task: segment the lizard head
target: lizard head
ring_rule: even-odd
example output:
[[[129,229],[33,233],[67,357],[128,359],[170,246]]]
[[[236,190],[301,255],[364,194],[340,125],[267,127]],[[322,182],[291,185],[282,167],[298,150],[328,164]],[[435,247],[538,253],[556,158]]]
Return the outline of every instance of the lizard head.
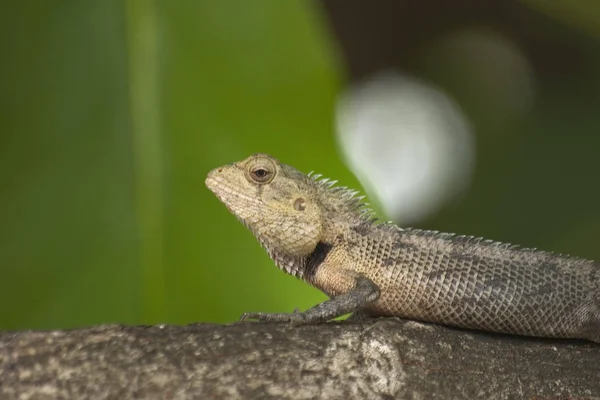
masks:
[[[248,227],[272,256],[275,251],[292,258],[303,257],[313,252],[321,239],[323,227],[318,192],[320,187],[308,176],[266,154],[255,154],[241,161],[211,170],[206,179],[206,185],[242,223]]]

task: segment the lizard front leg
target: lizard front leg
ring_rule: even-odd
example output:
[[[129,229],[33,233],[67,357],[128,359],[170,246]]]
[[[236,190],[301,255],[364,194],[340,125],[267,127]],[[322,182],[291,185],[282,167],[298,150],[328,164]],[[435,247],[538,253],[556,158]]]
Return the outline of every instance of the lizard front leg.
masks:
[[[305,311],[301,312],[296,309],[293,313],[246,313],[242,315],[241,320],[252,319],[271,322],[288,322],[294,325],[300,325],[313,324],[327,321],[349,313],[357,311],[374,302],[378,299],[380,294],[379,289],[375,283],[363,275],[347,270],[337,270],[338,278],[342,281],[353,281],[351,289],[317,305]]]

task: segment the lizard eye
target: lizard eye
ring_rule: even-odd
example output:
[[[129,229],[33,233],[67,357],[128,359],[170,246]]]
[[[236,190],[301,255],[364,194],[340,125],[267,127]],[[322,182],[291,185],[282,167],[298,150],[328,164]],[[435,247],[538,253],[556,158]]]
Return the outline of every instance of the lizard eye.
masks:
[[[263,179],[268,175],[268,171],[264,169],[260,168],[253,171],[253,173],[257,179]]]
[[[263,185],[271,182],[274,178],[276,174],[277,168],[273,161],[265,157],[257,157],[257,158],[250,160],[248,164],[245,168],[245,173],[246,177],[250,182]]]
[[[267,183],[272,179],[273,175],[271,171],[265,168],[261,167],[257,167],[253,169],[252,169],[250,174],[252,178],[252,179],[258,183]]]

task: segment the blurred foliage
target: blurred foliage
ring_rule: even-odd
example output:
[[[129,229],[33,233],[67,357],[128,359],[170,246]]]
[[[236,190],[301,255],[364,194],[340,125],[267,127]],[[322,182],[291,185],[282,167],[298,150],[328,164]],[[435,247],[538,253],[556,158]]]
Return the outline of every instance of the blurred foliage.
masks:
[[[524,3],[529,4],[537,10],[547,14],[552,17],[564,22],[573,28],[590,34],[596,37],[600,37],[600,8],[595,0],[585,0],[555,1],[551,2],[542,0],[523,0]]]
[[[61,328],[109,322],[137,323],[213,321],[234,321],[243,311],[283,311],[310,307],[325,296],[277,270],[253,238],[204,187],[205,174],[211,169],[260,151],[270,153],[305,172],[317,170],[350,186],[359,187],[339,158],[333,134],[334,103],[343,72],[334,43],[318,3],[302,1],[176,1],[117,0],[90,1],[61,0],[50,2],[4,2],[0,7],[0,102],[0,328]],[[482,145],[475,185],[460,206],[454,205],[428,224],[437,229],[483,234],[528,245],[552,245],[556,250],[577,252],[592,258],[591,239],[600,237],[598,190],[578,196],[581,187],[598,187],[598,131],[597,108],[578,97],[579,89],[599,84],[585,77],[543,98],[540,107],[510,133],[504,125]],[[566,130],[578,141],[596,135],[569,158],[563,154]],[[525,171],[512,160],[531,160]],[[564,203],[570,214],[552,208]]]
[[[271,310],[309,305],[323,296],[290,277],[266,292],[265,283],[283,278],[251,236],[204,187],[204,177],[210,169],[260,151],[274,153],[303,169],[316,168],[349,177],[341,162],[330,158],[335,152],[331,123],[338,73],[315,10],[301,1],[213,2],[204,1],[154,2],[140,0],[80,2],[72,0],[47,3],[13,2],[2,4],[0,38],[2,42],[0,146],[0,328],[60,328],[106,322],[147,323],[161,322],[227,321],[248,310]]]

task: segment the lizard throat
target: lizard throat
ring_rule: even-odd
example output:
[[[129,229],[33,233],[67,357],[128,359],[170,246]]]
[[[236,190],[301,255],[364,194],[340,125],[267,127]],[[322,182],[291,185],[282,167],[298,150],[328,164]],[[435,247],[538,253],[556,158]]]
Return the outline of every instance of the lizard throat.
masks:
[[[303,257],[289,255],[276,250],[262,240],[260,240],[261,245],[267,252],[269,256],[281,270],[295,277],[311,282],[313,279],[319,267],[325,260],[332,248],[332,245],[324,242],[319,242],[312,253]]]
[[[308,256],[304,258],[304,278],[308,281],[313,281],[316,273],[319,267],[325,260],[332,249],[333,246],[331,244],[323,242],[319,242],[316,247],[314,251]]]

